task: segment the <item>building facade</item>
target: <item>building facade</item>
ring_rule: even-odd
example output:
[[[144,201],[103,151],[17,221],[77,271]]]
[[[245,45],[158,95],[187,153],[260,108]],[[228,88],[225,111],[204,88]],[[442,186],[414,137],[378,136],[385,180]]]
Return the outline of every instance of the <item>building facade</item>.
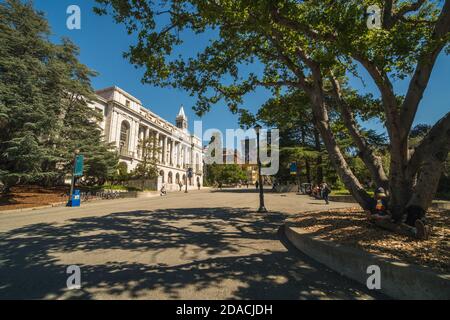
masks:
[[[203,152],[201,139],[188,131],[188,121],[182,105],[176,118],[176,125],[163,119],[144,107],[138,99],[118,87],[115,86],[96,91],[97,100],[92,102],[92,106],[103,114],[103,121],[100,125],[104,131],[105,141],[115,144],[120,156],[120,161],[126,164],[128,172],[133,170],[141,160],[141,153],[139,145],[139,140],[152,138],[161,151],[157,155],[159,172],[158,187],[164,184],[168,190],[177,190],[179,183],[185,184],[188,167],[193,169],[193,177],[187,179],[189,188],[196,188],[199,183],[203,187]]]

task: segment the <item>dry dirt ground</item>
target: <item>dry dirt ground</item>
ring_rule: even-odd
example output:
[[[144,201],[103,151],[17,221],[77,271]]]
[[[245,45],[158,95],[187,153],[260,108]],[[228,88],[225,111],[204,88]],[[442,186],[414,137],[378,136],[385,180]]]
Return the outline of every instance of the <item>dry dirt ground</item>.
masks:
[[[12,193],[7,197],[0,197],[0,211],[3,211],[17,209],[30,208],[48,205],[55,203],[64,202],[68,200],[67,194],[69,190],[64,187],[44,188],[36,186],[19,186],[12,188]]]
[[[296,227],[299,227],[308,232],[315,237],[361,248],[367,251],[375,254],[382,255],[404,262],[426,266],[441,272],[450,273],[450,220],[449,211],[442,210],[438,211],[434,210],[429,212],[427,220],[433,229],[430,239],[425,241],[418,241],[412,238],[386,231],[372,225],[367,219],[367,215],[359,208],[355,208],[349,209],[336,209],[319,212],[311,212],[298,215],[293,221]]]

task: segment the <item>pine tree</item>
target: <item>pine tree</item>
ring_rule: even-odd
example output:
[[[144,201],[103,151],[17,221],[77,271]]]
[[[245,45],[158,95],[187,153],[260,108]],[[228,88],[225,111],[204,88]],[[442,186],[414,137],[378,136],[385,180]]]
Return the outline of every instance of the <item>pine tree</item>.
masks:
[[[23,3],[18,0],[8,0],[0,4],[0,180],[4,187],[3,192],[9,192],[10,187],[17,184],[30,183],[54,184],[62,179],[71,169],[74,149],[79,149],[85,155],[87,176],[85,180],[101,184],[112,172],[117,163],[117,155],[102,141],[101,132],[98,123],[102,116],[89,107],[87,103],[95,97],[89,79],[96,74],[77,60],[78,50],[69,40],[64,39],[61,44],[54,44],[49,41],[50,28],[42,13],[36,12],[30,3]]]

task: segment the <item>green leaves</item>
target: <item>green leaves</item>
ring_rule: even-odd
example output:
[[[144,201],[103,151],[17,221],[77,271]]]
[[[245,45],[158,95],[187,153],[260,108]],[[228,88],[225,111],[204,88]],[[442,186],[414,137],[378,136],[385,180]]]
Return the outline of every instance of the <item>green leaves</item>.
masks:
[[[101,131],[97,123],[103,116],[88,106],[87,102],[95,98],[89,79],[96,74],[78,61],[78,48],[67,39],[63,39],[61,45],[55,45],[48,40],[50,32],[47,22],[40,13],[35,12],[31,4],[15,0],[8,0],[0,4],[0,161],[1,181],[6,184],[17,183],[53,183],[62,178],[71,170],[74,149],[80,149],[85,156],[88,175],[87,180],[100,176],[105,179],[117,162],[114,152],[110,151],[111,147],[102,142]]]

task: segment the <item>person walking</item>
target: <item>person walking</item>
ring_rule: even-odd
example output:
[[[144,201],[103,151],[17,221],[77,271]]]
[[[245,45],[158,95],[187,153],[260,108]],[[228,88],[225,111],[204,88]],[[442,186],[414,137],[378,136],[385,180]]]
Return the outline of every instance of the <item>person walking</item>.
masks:
[[[201,184],[200,181],[197,181],[198,190],[202,189],[201,188]]]
[[[325,201],[328,206],[329,203],[329,195],[331,192],[331,190],[327,183],[323,182],[321,187],[322,197]]]

